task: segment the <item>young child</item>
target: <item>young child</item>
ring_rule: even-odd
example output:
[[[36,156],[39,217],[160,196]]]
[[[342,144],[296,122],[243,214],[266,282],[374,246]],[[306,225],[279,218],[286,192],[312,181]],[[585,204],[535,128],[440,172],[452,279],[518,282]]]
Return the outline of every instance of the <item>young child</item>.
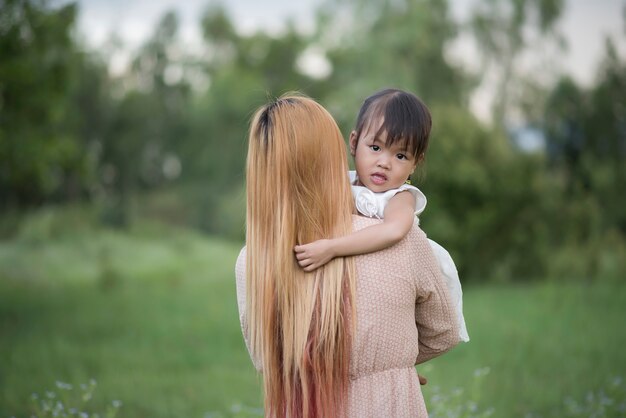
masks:
[[[368,253],[390,247],[404,238],[425,208],[427,201],[425,195],[418,189],[410,184],[410,176],[423,159],[427,148],[431,125],[430,112],[423,102],[410,93],[394,89],[388,89],[378,92],[366,99],[358,114],[356,128],[350,134],[350,150],[355,162],[356,172],[349,173],[357,210],[364,216],[383,219],[382,223],[365,228],[347,236],[331,239],[324,239],[295,247],[296,257],[300,266],[306,271],[313,271],[336,257]],[[440,266],[450,291],[450,295],[456,310],[461,341],[470,341],[462,312],[462,289],[453,260],[445,249],[433,241],[428,240]]]

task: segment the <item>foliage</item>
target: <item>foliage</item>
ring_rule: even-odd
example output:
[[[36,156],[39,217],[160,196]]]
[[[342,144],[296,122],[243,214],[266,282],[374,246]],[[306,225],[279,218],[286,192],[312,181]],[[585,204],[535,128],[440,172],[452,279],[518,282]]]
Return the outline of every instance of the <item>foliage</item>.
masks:
[[[483,56],[482,72],[494,72],[495,84],[495,98],[493,106],[493,118],[498,127],[503,128],[509,120],[517,104],[515,96],[525,94],[516,90],[529,81],[521,69],[523,53],[531,48],[540,49],[547,41],[556,40],[559,48],[564,43],[556,30],[555,25],[565,6],[565,0],[484,0],[477,3],[469,25]]]
[[[76,18],[76,7],[72,3],[56,9],[48,8],[45,1],[30,1],[8,0],[3,2],[0,14],[0,210],[15,205],[35,204],[48,199],[71,197],[82,182],[81,172],[85,170],[85,156],[81,141],[71,126],[72,113],[77,110],[72,100],[81,72],[83,58],[71,37],[71,31]]]
[[[422,188],[429,198],[429,206],[422,217],[421,225],[431,238],[441,242],[452,254],[466,282],[486,276],[500,280],[509,280],[513,277],[533,278],[538,276],[546,267],[550,233],[545,222],[539,221],[550,216],[551,202],[543,199],[550,194],[551,183],[540,176],[542,161],[534,156],[516,154],[505,137],[484,127],[468,111],[455,107],[438,107],[433,109],[435,123],[425,168],[422,172],[423,184]]]
[[[443,0],[411,0],[391,2],[382,2],[370,0],[342,1],[343,13],[338,13],[329,6],[328,15],[334,14],[337,19],[329,19],[319,30],[320,43],[326,48],[333,71],[327,83],[332,87],[331,99],[341,102],[355,98],[364,98],[374,91],[390,84],[415,92],[428,103],[439,102],[461,104],[467,99],[468,85],[463,72],[446,61],[444,54],[446,43],[452,40],[456,33],[456,28],[449,15],[447,2]],[[355,117],[359,107],[351,106],[350,119]],[[340,26],[343,33],[338,39],[328,36],[339,31]]]
[[[165,13],[143,45],[132,52],[113,39],[101,51],[89,50],[76,35],[76,5],[54,6],[48,0],[4,1],[0,18],[0,175],[0,233],[6,237],[19,232],[17,212],[40,206],[81,200],[92,204],[102,223],[130,229],[139,216],[155,217],[233,239],[243,239],[245,228],[244,174],[247,128],[253,110],[268,99],[294,89],[312,95],[332,112],[347,137],[363,99],[378,89],[391,86],[410,90],[424,99],[435,117],[432,140],[419,183],[430,200],[421,224],[427,233],[448,248],[457,262],[463,282],[525,280],[549,276],[555,278],[622,277],[626,271],[625,168],[624,61],[610,41],[595,84],[583,89],[565,76],[551,85],[544,73],[519,73],[517,64],[529,49],[546,40],[559,40],[556,24],[564,7],[564,0],[480,0],[468,25],[452,18],[447,0],[349,0],[323,2],[317,12],[315,33],[305,34],[292,22],[280,33],[239,33],[226,7],[212,2],[198,21],[203,37],[200,47],[189,48],[179,37],[179,20],[174,12]],[[503,128],[514,110],[545,132],[546,150],[527,154],[511,144]],[[490,79],[486,72],[495,70],[498,97],[493,127],[477,120],[468,109],[469,97],[480,82]],[[449,61],[446,48],[460,35],[473,34],[485,59],[484,74],[473,74]],[[327,75],[305,70],[302,58],[313,53],[331,68]],[[108,62],[123,49],[131,53],[129,67],[111,73]]]
[[[561,220],[560,246],[568,248],[570,263],[575,252],[584,251],[588,253],[586,260],[577,260],[585,275],[621,277],[625,269],[625,255],[626,215],[623,209],[625,203],[623,191],[626,187],[626,176],[624,166],[626,153],[626,63],[619,58],[611,42],[607,41],[606,56],[599,71],[599,82],[590,89],[582,89],[567,77],[562,78],[552,90],[545,108],[544,124],[546,135],[548,158],[547,172],[558,180],[561,187],[556,191],[564,205]]]

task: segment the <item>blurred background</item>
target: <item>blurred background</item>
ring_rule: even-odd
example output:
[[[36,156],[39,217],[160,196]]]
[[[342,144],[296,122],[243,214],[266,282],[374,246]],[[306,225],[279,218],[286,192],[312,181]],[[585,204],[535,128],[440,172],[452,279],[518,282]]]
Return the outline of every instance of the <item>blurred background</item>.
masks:
[[[456,262],[465,291],[465,312],[471,342],[420,368],[431,382],[423,390],[433,416],[559,417],[566,416],[626,416],[626,360],[624,356],[626,300],[626,2],[615,0],[373,0],[230,2],[4,0],[0,2],[0,416],[70,416],[81,413],[133,417],[201,417],[262,416],[261,385],[252,368],[240,333],[234,294],[234,262],[245,237],[245,162],[248,121],[257,106],[288,91],[298,90],[318,100],[334,115],[347,139],[363,99],[381,88],[396,87],[414,92],[429,105],[435,121],[426,161],[413,180],[430,200],[420,223],[427,234],[448,249]]]

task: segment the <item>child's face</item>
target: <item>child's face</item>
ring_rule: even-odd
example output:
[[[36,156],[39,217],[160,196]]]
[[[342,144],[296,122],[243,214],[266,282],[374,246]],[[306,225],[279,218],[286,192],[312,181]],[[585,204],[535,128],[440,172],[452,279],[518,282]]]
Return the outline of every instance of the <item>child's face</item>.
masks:
[[[386,145],[386,131],[379,137],[374,137],[377,129],[370,129],[362,133],[360,138],[356,138],[356,131],[351,132],[350,143],[351,153],[354,158],[359,185],[366,187],[374,192],[381,192],[400,187],[414,171],[417,163],[413,155],[397,143],[390,146]]]

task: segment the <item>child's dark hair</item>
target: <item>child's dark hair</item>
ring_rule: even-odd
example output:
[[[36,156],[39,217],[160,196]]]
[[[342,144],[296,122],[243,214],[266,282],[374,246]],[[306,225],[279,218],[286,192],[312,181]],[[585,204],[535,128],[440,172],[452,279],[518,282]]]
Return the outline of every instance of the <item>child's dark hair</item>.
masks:
[[[371,95],[364,101],[357,118],[355,131],[357,140],[361,137],[363,131],[369,129],[373,121],[382,118],[383,122],[375,134],[377,138],[385,131],[387,135],[386,142],[389,146],[398,142],[412,154],[416,161],[426,151],[432,124],[431,114],[426,105],[416,96],[412,93],[397,89],[385,89]]]

